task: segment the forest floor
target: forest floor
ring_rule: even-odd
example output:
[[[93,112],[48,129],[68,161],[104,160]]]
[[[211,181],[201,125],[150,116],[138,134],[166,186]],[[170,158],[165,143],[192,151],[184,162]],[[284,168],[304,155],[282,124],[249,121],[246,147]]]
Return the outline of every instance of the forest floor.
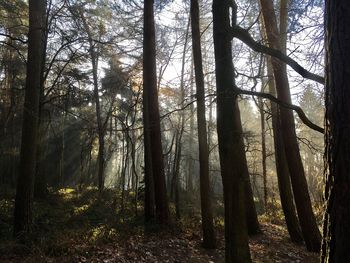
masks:
[[[214,250],[206,250],[202,248],[200,242],[201,236],[199,220],[198,216],[187,217],[165,229],[160,229],[155,226],[145,233],[141,211],[139,216],[135,216],[131,203],[127,203],[122,214],[117,204],[119,198],[111,191],[99,195],[94,189],[80,193],[74,190],[66,189],[42,201],[35,202],[35,216],[33,234],[25,245],[16,243],[11,237],[12,227],[13,199],[6,197],[0,197],[0,262],[121,262],[187,262],[191,263],[208,262],[224,262],[224,242],[222,220],[217,220],[217,231],[218,247]],[[250,238],[250,246],[253,262],[304,262],[309,263],[318,262],[318,254],[307,252],[304,246],[292,244],[285,227],[279,224],[274,224],[261,219],[262,234]]]

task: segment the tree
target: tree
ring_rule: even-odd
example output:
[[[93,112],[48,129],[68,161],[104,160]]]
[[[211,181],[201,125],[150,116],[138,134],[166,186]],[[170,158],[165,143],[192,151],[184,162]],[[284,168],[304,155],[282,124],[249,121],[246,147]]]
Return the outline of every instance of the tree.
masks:
[[[325,129],[326,133],[325,136],[326,150],[325,154],[326,176],[325,196],[327,203],[323,231],[323,238],[321,262],[350,262],[350,241],[349,243],[350,229],[348,223],[350,219],[350,187],[349,175],[350,153],[349,142],[350,144],[350,131],[349,127],[350,121],[350,75],[347,73],[350,67],[350,30],[349,26],[350,20],[350,15],[349,2],[344,0],[334,1],[327,0],[326,3],[326,70],[326,91],[325,104],[326,108]]]
[[[294,196],[300,224],[304,240],[309,251],[320,251],[320,246],[321,238],[314,214],[312,210],[312,206],[308,190],[307,183],[301,158],[298,144],[296,134],[293,112],[289,109],[280,107],[281,133],[285,149]],[[272,0],[260,0],[261,7],[263,16],[267,39],[270,47],[281,50],[281,46],[279,38],[279,32],[277,24]],[[284,102],[291,103],[291,97],[286,69],[286,65],[275,58],[272,58],[272,65],[277,93],[279,99]]]
[[[86,34],[87,34],[89,47],[89,53],[91,61],[93,80],[93,90],[97,123],[98,143],[99,143],[98,154],[98,173],[97,171],[98,187],[101,192],[104,188],[105,158],[105,139],[106,127],[107,121],[104,121],[102,117],[102,108],[100,100],[99,90],[98,67],[100,54],[99,45],[96,45],[94,35],[92,29],[86,16],[85,11],[83,6],[77,6],[72,8],[73,14],[81,19],[82,23],[82,27]],[[101,21],[99,21],[97,37],[97,42],[101,40],[104,29]]]
[[[316,206],[323,205],[324,197],[323,199],[324,182],[323,178],[324,168],[324,134],[321,134],[300,124],[299,119],[297,125],[298,137],[300,144],[300,149],[303,160],[310,196]],[[318,93],[315,86],[311,85],[307,85],[303,90],[299,102],[305,113],[312,120],[319,123],[323,123],[324,119],[324,93],[323,86]]]
[[[151,219],[147,217],[153,213],[148,214],[147,209],[151,209],[152,204],[149,203],[153,195],[151,191],[152,187],[154,190],[155,215],[158,223],[163,224],[167,224],[169,220],[169,214],[168,201],[166,189],[163,158],[161,138],[160,127],[160,121],[158,97],[156,71],[155,29],[153,8],[154,0],[144,0],[144,27],[143,50],[143,95],[144,125],[145,169],[145,192],[145,214],[146,220]],[[153,180],[154,187],[149,186]]]
[[[213,216],[211,204],[211,194],[209,174],[209,152],[207,138],[207,131],[205,113],[205,98],[204,79],[202,63],[202,59],[199,22],[199,9],[198,0],[191,0],[191,6],[190,10],[191,16],[192,38],[192,44],[195,73],[196,87],[197,109],[198,135],[199,156],[200,168],[200,185],[201,207],[203,238],[203,246],[207,248],[214,248],[216,242],[213,221]]]
[[[40,84],[42,69],[42,56],[44,21],[46,6],[46,0],[29,0],[29,21],[28,44],[28,55],[27,68],[26,85],[24,106],[23,115],[22,133],[20,157],[19,172],[17,184],[14,215],[14,235],[19,237],[22,233],[26,234],[30,231],[32,220],[32,212],[35,170],[36,166],[36,156],[38,133],[39,102],[40,92]]]
[[[248,237],[246,217],[245,198],[245,182],[248,171],[245,153],[242,131],[242,127],[237,99],[237,95],[234,91],[235,84],[234,73],[234,68],[232,60],[232,54],[230,16],[230,8],[234,8],[227,1],[213,0],[213,29],[215,60],[216,85],[217,95],[217,130],[219,145],[219,153],[224,195],[225,223],[225,262],[249,262],[251,261],[248,243]]]
[[[303,241],[298,219],[294,205],[292,188],[289,173],[288,164],[286,158],[285,149],[281,133],[281,125],[279,107],[277,104],[272,102],[271,107],[273,135],[275,153],[276,171],[277,175],[280,198],[285,220],[290,237],[293,242],[299,243]],[[271,58],[267,58],[267,67],[269,91],[270,94],[275,95],[276,91],[275,86],[271,61]]]
[[[0,58],[0,70],[2,78],[0,86],[0,96],[2,101],[0,107],[0,136],[1,140],[0,153],[0,182],[15,187],[16,177],[18,169],[18,150],[20,146],[20,131],[19,127],[22,120],[19,113],[23,104],[23,95],[21,89],[25,87],[26,62],[23,55],[27,50],[27,46],[24,37],[27,33],[28,29],[27,25],[22,25],[21,21],[28,20],[28,7],[27,3],[21,0],[11,1],[0,1],[0,34],[3,38],[0,42],[1,47]]]

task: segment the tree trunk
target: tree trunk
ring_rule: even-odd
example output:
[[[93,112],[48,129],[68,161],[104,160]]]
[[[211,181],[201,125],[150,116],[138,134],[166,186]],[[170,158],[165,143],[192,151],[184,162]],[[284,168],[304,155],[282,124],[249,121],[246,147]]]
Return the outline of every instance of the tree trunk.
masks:
[[[123,134],[122,142],[121,167],[121,174],[120,183],[121,199],[120,214],[123,215],[124,213],[125,194],[126,176],[127,165],[128,155],[128,145],[127,141],[125,146],[125,143],[126,135],[124,131]]]
[[[152,160],[150,140],[150,135],[148,126],[149,126],[148,100],[148,99],[143,92],[143,112],[144,134],[144,182],[145,186],[144,209],[145,223],[149,223],[155,220],[155,212],[154,187],[152,167]]]
[[[258,100],[260,116],[261,130],[261,142],[262,148],[261,146],[262,153],[261,158],[262,156],[262,167],[263,183],[264,201],[265,213],[268,214],[268,197],[267,182],[267,178],[266,159],[267,159],[266,154],[266,146],[265,131],[266,133],[265,125],[265,121],[264,102],[263,100],[260,96]],[[264,92],[263,89],[262,92]]]
[[[129,138],[131,145],[131,150],[132,166],[133,182],[133,190],[135,194],[134,196],[134,200],[135,216],[139,215],[138,214],[138,208],[137,210],[138,202],[138,195],[139,179],[138,172],[136,168],[136,162],[137,164],[136,155],[136,148],[135,144],[137,143],[136,140],[136,131],[132,130],[131,133],[131,137],[129,134]]]
[[[92,71],[93,79],[93,92],[95,103],[95,107],[97,122],[98,144],[99,144],[97,161],[98,165],[98,170],[97,175],[98,185],[99,191],[102,191],[104,187],[104,181],[105,159],[105,135],[106,129],[104,126],[102,118],[99,92],[98,73],[99,54],[95,47],[94,38],[86,19],[82,10],[77,10],[79,11],[79,15],[82,20],[85,31],[88,37],[89,47],[89,52],[91,60]]]
[[[237,97],[233,89],[235,85],[234,70],[232,59],[232,49],[230,33],[231,29],[230,24],[230,9],[229,1],[213,0],[213,30],[215,57],[215,63],[217,98],[217,126],[221,171],[224,195],[225,217],[225,262],[251,262],[250,253],[248,243],[248,236],[245,207],[245,174],[248,173],[247,169],[240,114],[238,106]]]
[[[61,134],[60,138],[61,142],[60,149],[59,170],[58,183],[58,188],[63,188],[65,180],[65,131],[66,127],[67,111],[64,111],[64,114],[62,115],[61,128]]]
[[[180,131],[178,129],[176,132],[176,138],[175,143],[176,141],[175,148],[175,154],[173,170],[173,181],[174,199],[175,207],[176,217],[179,221],[180,217],[181,219],[180,206],[179,192],[180,188],[180,177],[179,179],[180,173],[181,152],[182,147],[181,143],[183,131],[183,126]]]
[[[259,224],[255,205],[252,187],[251,184],[246,157],[245,154],[243,159],[244,163],[244,172],[245,200],[246,216],[248,233],[250,236],[259,234],[261,232]]]
[[[281,203],[284,214],[287,227],[291,240],[296,243],[301,243],[303,240],[293,200],[293,196],[289,173],[288,164],[286,159],[285,150],[281,133],[280,120],[278,105],[271,103],[272,121],[273,134],[275,154],[276,170]],[[268,58],[267,63],[267,69],[269,85],[269,93],[275,96],[275,85],[273,76],[273,72],[270,58]]]
[[[104,187],[104,180],[105,158],[105,142],[104,138],[105,132],[105,127],[103,127],[101,113],[101,109],[99,97],[98,76],[98,56],[95,50],[95,48],[92,42],[92,37],[89,36],[90,44],[90,53],[92,66],[94,90],[93,91],[95,103],[96,116],[97,120],[98,144],[99,142],[98,153],[98,172],[97,174],[99,191],[102,191]]]
[[[292,110],[281,107],[280,109],[281,125],[281,131],[284,144],[287,161],[291,179],[296,206],[305,243],[308,250],[316,252],[320,250],[321,235],[317,226],[315,217],[313,212],[305,175],[296,135],[294,116]],[[273,48],[281,50],[279,35],[273,4],[271,0],[260,0],[266,33],[269,44]],[[291,104],[291,97],[285,64],[272,57],[272,63],[274,75],[278,98],[283,101]]]
[[[39,110],[40,85],[42,61],[42,44],[45,12],[46,6],[46,1],[42,0],[29,0],[29,22],[28,45],[28,56],[24,107],[23,114],[22,133],[19,172],[17,184],[17,188],[15,201],[14,220],[14,236],[19,237],[22,233],[26,235],[30,230],[32,219],[32,210],[33,200],[34,182],[36,163],[38,134],[37,134]]]
[[[175,150],[173,169],[173,181],[174,181],[173,185],[175,206],[176,216],[177,219],[180,219],[180,201],[179,197],[180,183],[180,167],[182,152],[182,138],[184,130],[185,118],[185,112],[181,111],[179,114],[178,126],[176,131]],[[189,30],[190,24],[190,20],[189,18],[186,30],[184,46],[183,46],[181,71],[180,90],[179,105],[181,108],[184,106],[185,96],[184,81],[184,77],[186,61],[186,56],[188,40]]]
[[[42,62],[41,67],[40,86],[39,109],[38,132],[39,140],[38,138],[37,153],[36,168],[34,190],[34,198],[38,198],[45,199],[48,193],[47,184],[47,177],[45,169],[45,164],[44,160],[47,152],[48,146],[48,130],[49,132],[48,126],[46,122],[45,115],[44,101],[45,97],[44,90],[45,92],[45,67],[47,48],[48,41],[49,15],[49,9],[45,18],[45,29],[43,33],[44,38],[42,46]]]
[[[200,172],[200,187],[201,209],[203,240],[203,246],[206,248],[215,248],[216,244],[215,232],[214,231],[213,216],[211,200],[211,193],[209,173],[209,152],[207,138],[207,131],[205,113],[206,113],[204,79],[202,61],[199,21],[199,9],[198,0],[191,0],[191,16],[192,38],[193,59],[194,63],[196,86],[197,110],[198,138]]]
[[[192,193],[194,190],[193,184],[194,160],[194,155],[192,151],[192,149],[194,142],[194,130],[195,132],[194,124],[195,118],[193,112],[194,114],[194,106],[192,103],[190,106],[190,113],[189,138],[188,149],[187,168],[188,168],[187,172],[186,189],[188,193]],[[194,96],[194,92],[193,67],[193,58],[192,61],[191,65],[190,84],[190,96],[191,98]],[[193,38],[193,32],[192,34],[192,40]],[[198,105],[198,101],[197,99],[197,103]]]
[[[162,148],[160,128],[160,121],[156,73],[156,61],[155,38],[154,16],[153,9],[153,0],[144,0],[144,28],[143,51],[143,74],[144,86],[143,90],[144,106],[144,111],[147,106],[146,112],[147,116],[144,119],[145,139],[146,137],[145,143],[150,149],[145,151],[145,155],[151,153],[151,158],[145,156],[145,161],[151,161],[152,175],[147,174],[146,177],[153,177],[154,187],[154,192],[156,212],[156,219],[159,224],[167,224],[169,220],[169,211],[165,180]],[[146,169],[144,173],[149,173],[150,169]]]
[[[326,146],[326,180],[325,197],[327,201],[327,209],[325,215],[321,262],[350,262],[350,229],[349,225],[350,219],[350,179],[349,175],[350,165],[350,79],[349,71],[350,65],[350,15],[349,2],[344,0],[333,1],[327,0],[326,5],[326,98],[326,130],[325,138]]]

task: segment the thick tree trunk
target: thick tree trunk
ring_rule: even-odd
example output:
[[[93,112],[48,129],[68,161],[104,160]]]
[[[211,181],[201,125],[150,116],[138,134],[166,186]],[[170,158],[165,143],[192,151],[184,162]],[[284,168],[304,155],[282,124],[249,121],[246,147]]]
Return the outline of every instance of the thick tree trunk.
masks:
[[[39,109],[38,132],[39,140],[38,138],[37,153],[36,168],[34,190],[34,198],[38,198],[45,199],[48,193],[47,184],[47,177],[45,169],[45,164],[44,160],[47,152],[48,144],[48,129],[45,116],[44,100],[45,80],[45,66],[47,49],[48,39],[48,25],[49,13],[47,13],[45,20],[45,31],[43,31],[44,39],[42,47],[42,62],[41,67],[40,86]]]
[[[155,38],[154,16],[153,9],[153,0],[144,0],[144,28],[143,51],[143,79],[144,81],[143,96],[146,100],[146,106],[144,103],[144,110],[147,106],[146,112],[148,116],[144,120],[145,138],[150,138],[147,147],[151,148],[145,151],[145,155],[151,153],[151,158],[145,157],[145,161],[151,161],[152,171],[152,175],[146,175],[147,177],[152,176],[154,184],[154,191],[156,211],[156,219],[159,224],[167,224],[169,220],[169,211],[165,180],[162,148],[160,128],[160,121],[156,73],[156,61]],[[145,173],[150,173],[146,168]]]
[[[219,152],[224,194],[225,216],[225,262],[251,262],[250,253],[248,243],[248,236],[245,206],[245,176],[248,172],[247,169],[240,114],[238,106],[237,97],[233,90],[235,85],[233,64],[232,59],[232,49],[230,33],[231,29],[230,24],[230,9],[229,1],[213,0],[213,27],[216,74],[217,104],[217,127],[219,146]]]
[[[30,227],[32,222],[32,211],[34,184],[34,180],[36,164],[38,134],[37,134],[39,110],[40,85],[42,61],[42,46],[45,10],[46,8],[46,1],[42,0],[29,0],[29,22],[28,45],[28,54],[26,84],[25,97],[23,116],[21,148],[20,157],[19,172],[15,202],[14,219],[14,235],[18,237],[22,234],[26,234],[30,231]]]
[[[152,160],[150,140],[149,127],[149,122],[148,117],[149,119],[148,106],[148,99],[143,92],[143,112],[144,134],[144,178],[145,190],[144,209],[145,223],[150,223],[155,220],[155,212],[154,187],[152,167]]]
[[[281,133],[280,121],[278,105],[271,103],[272,121],[273,134],[275,154],[276,170],[281,203],[284,214],[287,227],[291,240],[296,243],[301,243],[303,240],[301,231],[293,200],[293,196],[289,173],[288,164],[286,159],[285,150]],[[267,65],[267,70],[269,82],[269,93],[275,96],[276,92],[274,83],[273,72],[271,63],[270,58],[268,58]]]
[[[207,138],[207,131],[205,113],[206,113],[204,79],[202,61],[199,21],[199,9],[198,0],[191,0],[191,16],[192,38],[192,44],[195,73],[196,87],[197,109],[198,135],[199,156],[200,172],[200,187],[201,209],[203,240],[203,246],[206,248],[215,248],[216,244],[215,231],[214,233],[213,215],[211,201],[211,193],[209,173],[209,152]]]
[[[349,174],[350,166],[350,77],[349,71],[350,67],[350,15],[349,2],[345,0],[332,1],[326,0],[326,99],[326,130],[325,140],[326,144],[326,180],[325,197],[327,201],[327,208],[325,216],[322,251],[321,262],[350,262],[350,229],[349,225],[350,219],[350,178]]]
[[[284,143],[286,156],[291,179],[296,206],[303,235],[304,240],[309,251],[319,251],[320,247],[321,237],[312,208],[312,206],[308,190],[307,183],[301,158],[298,144],[296,134],[294,118],[292,110],[284,108],[280,108],[282,138]],[[267,38],[270,46],[276,49],[281,49],[280,41],[278,37],[279,33],[278,29],[272,1],[270,0],[260,0],[264,22]],[[289,86],[288,78],[285,65],[276,59],[272,59],[272,63],[278,98],[283,101],[291,104],[291,96]]]

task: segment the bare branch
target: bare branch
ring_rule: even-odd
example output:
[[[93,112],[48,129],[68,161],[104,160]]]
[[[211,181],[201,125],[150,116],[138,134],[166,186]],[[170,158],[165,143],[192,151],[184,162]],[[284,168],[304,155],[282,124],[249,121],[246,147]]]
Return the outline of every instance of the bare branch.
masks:
[[[260,52],[269,55],[278,59],[285,63],[295,70],[299,74],[303,77],[308,79],[313,80],[321,84],[325,83],[324,77],[318,75],[310,72],[303,67],[297,62],[288,56],[284,54],[280,51],[276,49],[265,46],[254,40],[247,30],[242,28],[238,26],[234,26],[232,29],[232,37],[235,37],[239,39],[256,52]]]
[[[27,39],[25,39],[14,37],[12,35],[0,32],[0,36],[2,36],[8,38],[13,41],[17,41],[22,43],[23,44],[27,44],[28,40],[27,42]]]
[[[324,128],[321,127],[315,124],[310,120],[307,117],[302,109],[298,106],[291,104],[285,102],[280,100],[272,95],[267,93],[252,91],[244,90],[237,88],[235,88],[235,93],[238,94],[242,94],[256,96],[268,99],[272,101],[285,108],[291,109],[295,111],[298,115],[302,122],[310,128],[321,133],[324,133]]]

